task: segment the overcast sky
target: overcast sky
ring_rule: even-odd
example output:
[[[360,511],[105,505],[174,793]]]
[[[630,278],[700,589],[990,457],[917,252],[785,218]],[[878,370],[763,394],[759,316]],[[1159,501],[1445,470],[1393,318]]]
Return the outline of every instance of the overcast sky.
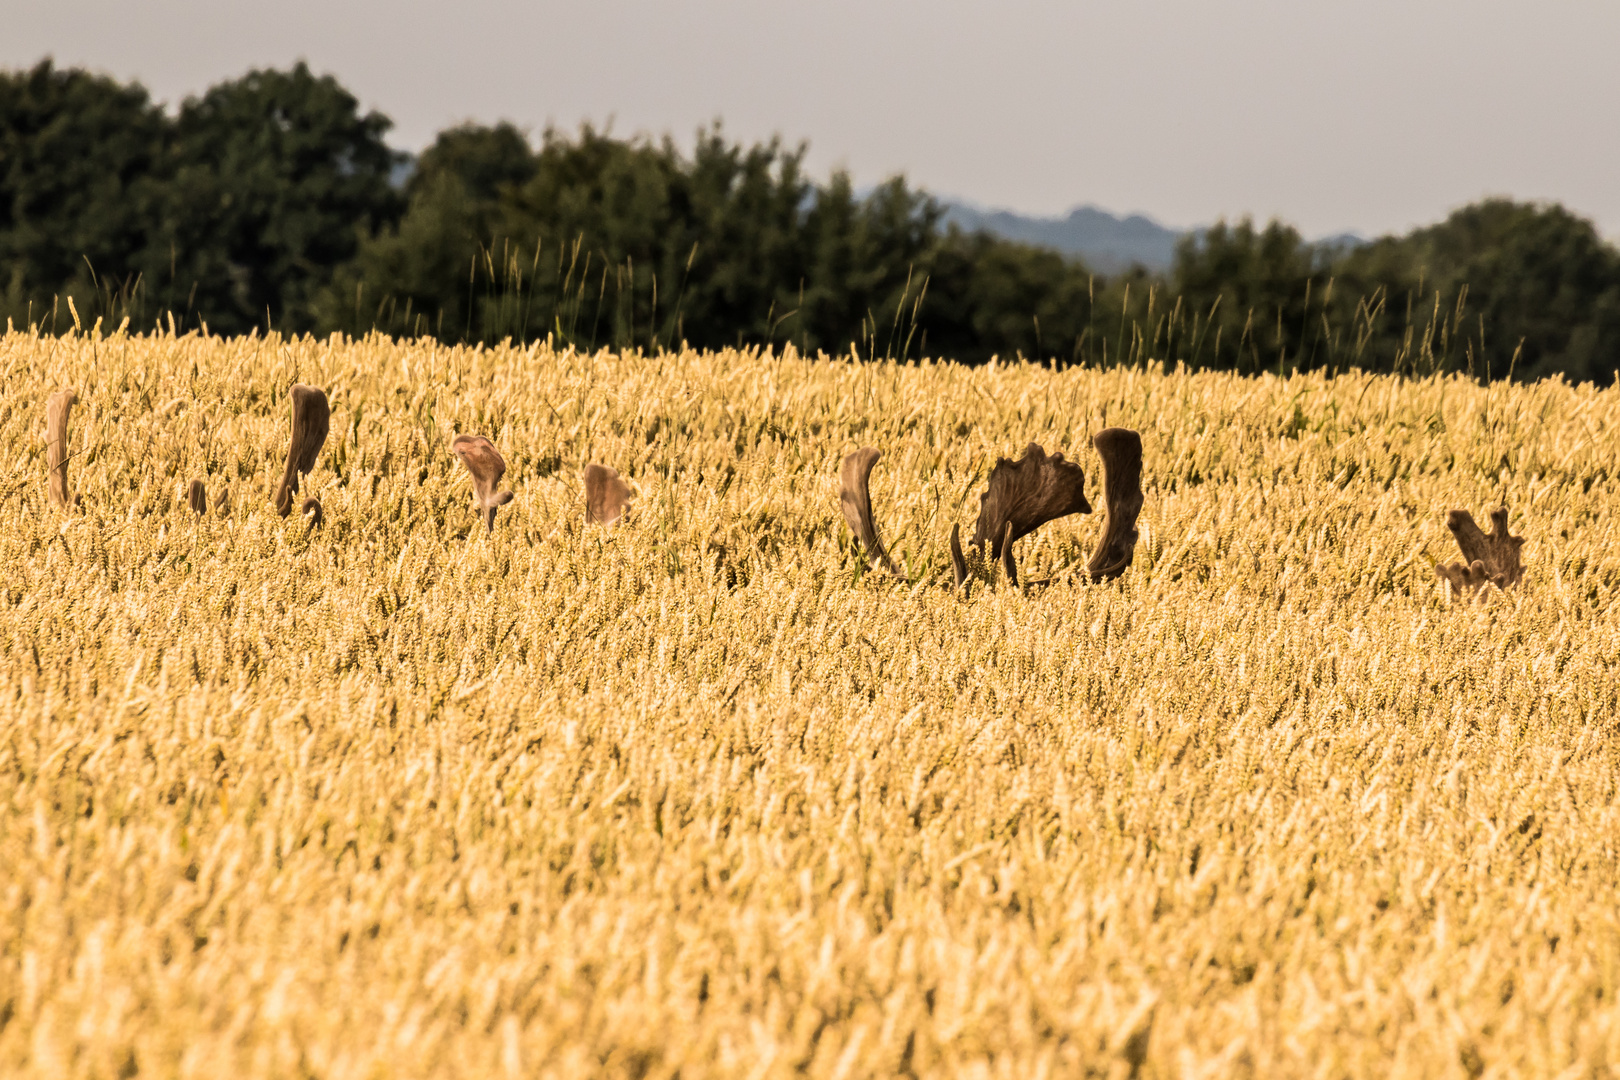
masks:
[[[509,119],[534,130],[610,121],[616,135],[674,133],[686,146],[695,127],[720,117],[732,139],[808,141],[815,175],[843,166],[864,186],[901,171],[928,191],[1028,213],[1057,214],[1084,202],[1182,227],[1245,214],[1282,217],[1310,235],[1403,231],[1486,194],[1558,200],[1620,238],[1620,0],[1246,0],[1115,0],[1099,3],[842,0],[790,4],[753,0],[587,0],[575,3],[391,0],[0,0],[0,64],[26,67],[44,56],[143,84],[170,103],[255,66],[285,67],[301,57],[395,120],[392,142],[416,151],[452,122]]]

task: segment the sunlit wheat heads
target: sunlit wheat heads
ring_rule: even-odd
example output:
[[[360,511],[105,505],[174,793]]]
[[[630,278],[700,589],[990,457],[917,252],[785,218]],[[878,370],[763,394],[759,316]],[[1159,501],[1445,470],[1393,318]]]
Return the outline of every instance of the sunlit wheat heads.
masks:
[[[433,340],[103,333],[1,336],[0,547],[0,1077],[452,1078],[1609,1077],[1620,1063],[1620,677],[1619,389],[1347,374],[1246,377],[1163,369],[882,363],[768,350],[618,354],[536,342],[453,349]],[[1515,544],[1517,583],[1447,587],[1435,565],[1476,559],[1446,525],[1460,506]],[[482,432],[507,468],[488,493],[518,492],[490,534],[481,480],[454,447]],[[324,394],[324,440],[300,432],[295,382]],[[78,402],[59,428],[45,403],[68,386]],[[205,482],[211,513],[194,515],[191,479]],[[1007,467],[1041,482],[1006,489]]]

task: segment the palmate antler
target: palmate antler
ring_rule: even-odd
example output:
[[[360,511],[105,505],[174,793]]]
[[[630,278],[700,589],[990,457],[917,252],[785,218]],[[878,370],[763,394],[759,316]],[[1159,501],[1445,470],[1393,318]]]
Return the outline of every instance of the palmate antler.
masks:
[[[289,394],[292,405],[292,429],[284,474],[275,494],[275,505],[280,516],[285,518],[291,513],[294,497],[299,489],[299,476],[313,470],[320,450],[328,433],[330,420],[330,406],[325,393],[317,388],[294,383]]]
[[[486,523],[487,531],[492,532],[497,508],[512,501],[514,494],[511,490],[499,490],[499,484],[506,469],[504,460],[487,437],[462,434],[452,440],[451,448],[473,479],[474,490],[473,499]]]
[[[1011,545],[1048,522],[1073,513],[1090,513],[1092,508],[1084,493],[1084,471],[1078,464],[1066,461],[1061,453],[1048,455],[1039,444],[1031,443],[1020,460],[1000,459],[991,472],[971,543],[982,550],[988,544],[990,558],[1000,561],[1010,583],[1018,584],[1018,572]],[[1108,515],[1103,537],[1087,568],[1093,581],[1106,581],[1120,576],[1132,563],[1137,536],[1136,523],[1144,500],[1141,485],[1142,445],[1138,432],[1109,427],[1092,440],[1103,462],[1105,499]],[[875,523],[869,491],[869,475],[882,454],[873,447],[863,447],[843,458],[840,470],[840,505],[845,518],[864,550],[869,564],[905,580],[884,546]],[[961,588],[970,576],[958,526],[954,524],[948,538],[955,586]]]
[[[1473,597],[1481,595],[1493,584],[1500,589],[1511,587],[1522,579],[1524,571],[1520,552],[1525,538],[1509,534],[1507,525],[1509,510],[1504,506],[1491,512],[1492,532],[1483,533],[1466,509],[1454,509],[1448,514],[1447,525],[1455,537],[1463,556],[1463,562],[1436,565],[1436,573],[1439,578],[1450,583],[1455,595]]]
[[[972,540],[972,546],[991,545],[990,557],[1001,561],[1011,583],[1017,584],[1016,564],[1011,551],[1012,543],[1050,521],[1075,513],[1090,513],[1092,509],[1084,494],[1084,471],[1078,464],[1066,461],[1062,452],[1049,456],[1039,444],[1031,442],[1020,460],[1000,459],[991,472]],[[965,580],[965,563],[956,565],[957,578]]]

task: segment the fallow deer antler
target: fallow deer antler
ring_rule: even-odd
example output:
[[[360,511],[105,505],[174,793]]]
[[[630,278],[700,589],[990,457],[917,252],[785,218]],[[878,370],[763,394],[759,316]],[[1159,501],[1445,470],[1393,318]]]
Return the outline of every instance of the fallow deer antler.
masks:
[[[230,490],[228,485],[221,489],[214,502],[215,513],[222,518],[229,518],[231,510]]]
[[[968,570],[959,535],[959,525],[953,523],[949,539],[949,544],[952,561],[955,587],[962,588],[968,580]]]
[[[187,503],[189,507],[196,515],[201,516],[207,512],[207,496],[204,482],[200,479],[193,479],[188,486],[187,497]]]
[[[1504,590],[1520,581],[1524,573],[1520,553],[1525,538],[1509,534],[1507,525],[1509,510],[1504,506],[1491,512],[1493,527],[1489,534],[1482,532],[1467,509],[1454,509],[1448,514],[1447,525],[1455,537],[1463,556],[1463,562],[1436,565],[1436,573],[1439,578],[1449,582],[1457,595],[1479,596],[1492,584]]]
[[[289,393],[292,404],[292,429],[284,475],[275,493],[275,505],[280,516],[286,517],[291,513],[293,498],[299,490],[299,475],[311,472],[329,431],[330,407],[325,393],[320,389],[301,384],[294,384]]]
[[[511,490],[497,490],[506,469],[504,460],[487,437],[462,434],[453,439],[451,448],[472,477],[474,488],[473,501],[483,515],[488,531],[492,532],[497,508],[512,501],[514,494]]]
[[[1090,513],[1092,509],[1084,494],[1084,472],[1078,464],[1066,461],[1062,453],[1048,456],[1040,445],[1032,442],[1018,462],[1002,457],[991,471],[971,544],[981,548],[988,542],[991,546],[991,557],[1002,561],[1011,580],[1016,584],[1016,565],[1010,552],[1011,544],[1052,520],[1075,513]],[[965,563],[956,567],[959,578],[964,575]]]
[[[78,397],[73,389],[65,389],[50,396],[47,402],[47,438],[48,492],[51,503],[60,507],[71,507],[79,501],[69,493],[67,469],[68,424],[72,408]]]
[[[620,520],[627,510],[633,492],[615,469],[595,463],[589,463],[583,473],[587,501],[586,516],[587,522],[611,525]]]
[[[1093,581],[1106,581],[1120,576],[1131,565],[1138,536],[1136,524],[1144,499],[1141,486],[1142,444],[1140,435],[1134,430],[1112,427],[1101,431],[1092,439],[1104,466],[1104,498],[1107,514],[1103,536],[1088,565],[1088,573]]]
[[[840,506],[846,521],[864,549],[870,568],[880,566],[891,575],[898,578],[904,577],[889,555],[877,532],[872,510],[869,489],[869,475],[882,453],[873,447],[862,447],[843,458],[840,470]]]

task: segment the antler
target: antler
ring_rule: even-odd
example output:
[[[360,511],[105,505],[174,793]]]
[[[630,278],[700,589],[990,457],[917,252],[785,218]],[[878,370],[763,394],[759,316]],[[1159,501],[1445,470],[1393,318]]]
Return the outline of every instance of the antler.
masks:
[[[1131,565],[1138,536],[1136,524],[1144,499],[1141,487],[1142,445],[1140,435],[1134,430],[1112,427],[1101,431],[1092,439],[1104,466],[1104,496],[1107,514],[1103,536],[1088,566],[1088,573],[1093,581],[1106,581],[1118,577]]]
[[[231,511],[230,490],[228,485],[221,489],[215,500],[214,507],[217,514],[223,518],[229,517]]]
[[[1092,509],[1084,494],[1084,472],[1078,464],[1066,461],[1061,453],[1048,456],[1040,445],[1031,442],[1019,462],[1001,457],[991,472],[971,543],[981,548],[987,542],[991,544],[991,557],[1001,559],[1012,581],[1016,584],[1016,567],[1010,552],[1011,544],[1051,520],[1074,513],[1090,513]],[[958,577],[963,575],[963,566],[957,565]]]
[[[189,485],[187,495],[187,503],[189,507],[196,515],[201,516],[207,512],[207,497],[204,482],[200,479],[193,479]]]
[[[968,569],[959,536],[959,525],[953,523],[949,539],[950,552],[952,561],[955,584],[957,588],[963,587],[968,579]]]
[[[300,508],[301,515],[305,517],[311,530],[322,525],[324,520],[324,515],[322,505],[316,497],[310,497],[305,499]]]
[[[462,434],[453,439],[451,448],[472,477],[474,488],[473,501],[483,515],[488,531],[492,532],[497,508],[512,501],[514,494],[511,490],[497,490],[506,469],[504,460],[487,437]]]
[[[1508,509],[1504,506],[1491,512],[1493,527],[1490,533],[1482,533],[1467,509],[1454,509],[1448,514],[1447,525],[1455,537],[1463,556],[1463,562],[1436,565],[1436,574],[1440,579],[1450,582],[1455,593],[1479,595],[1492,583],[1500,589],[1506,589],[1521,580],[1524,572],[1519,555],[1525,538],[1508,534]]]
[[[583,473],[587,503],[586,521],[606,525],[615,524],[626,512],[633,493],[615,469],[595,463],[589,463]]]
[[[292,403],[292,430],[284,476],[275,493],[275,502],[279,515],[285,518],[291,512],[293,496],[299,491],[299,474],[311,472],[329,429],[330,409],[327,397],[320,389],[301,384],[294,384],[289,393]]]
[[[47,403],[47,450],[49,499],[55,506],[68,507],[76,504],[78,500],[71,495],[68,488],[67,465],[67,429],[71,410],[77,399],[76,391],[65,389],[50,396]]]
[[[875,567],[881,565],[891,576],[904,577],[887,552],[877,532],[872,510],[869,489],[869,476],[875,464],[881,457],[881,452],[871,447],[863,447],[844,457],[840,470],[840,505],[845,519],[865,550],[869,566]]]

